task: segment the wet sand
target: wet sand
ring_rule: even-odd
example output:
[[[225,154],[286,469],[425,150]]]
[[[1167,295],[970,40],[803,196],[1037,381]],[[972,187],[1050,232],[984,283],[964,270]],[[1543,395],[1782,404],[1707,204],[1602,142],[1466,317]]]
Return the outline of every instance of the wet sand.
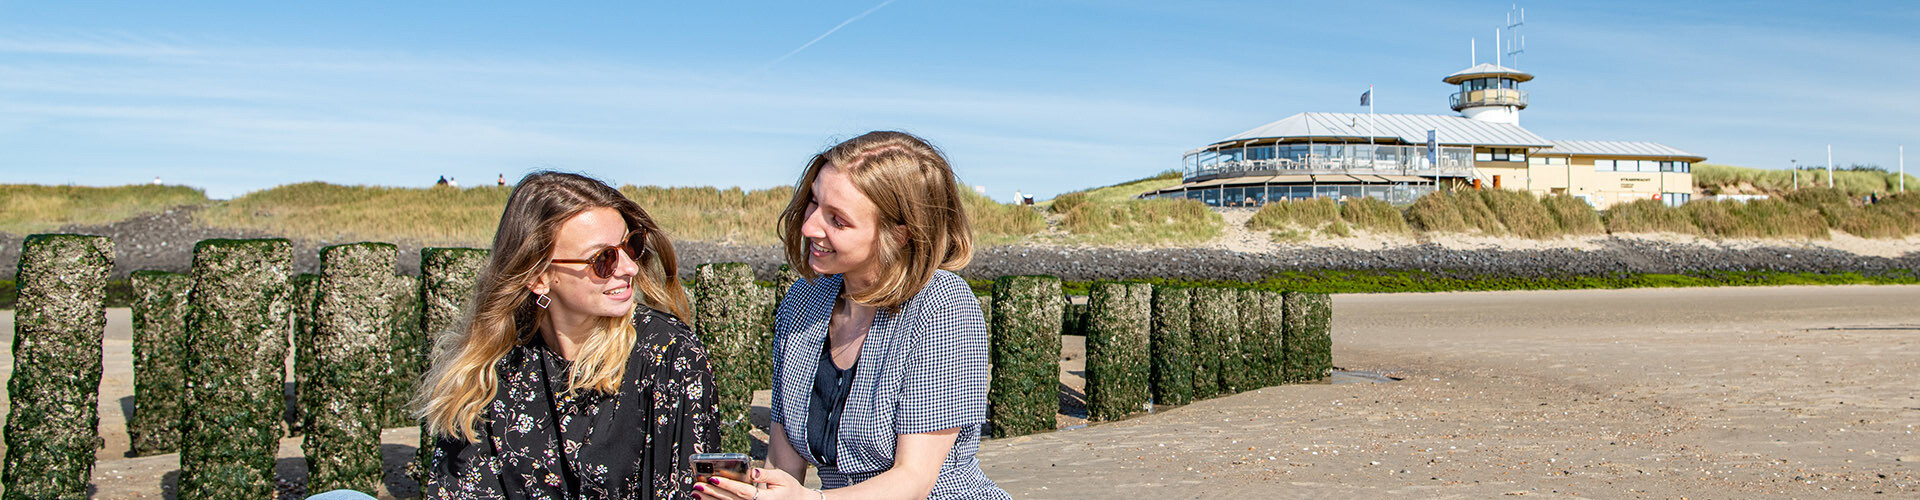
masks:
[[[1920,286],[1863,286],[1344,295],[1335,297],[1335,365],[1405,378],[1395,383],[1317,384],[1273,387],[1083,428],[983,443],[980,459],[989,476],[1020,498],[1112,498],[1151,492],[1152,497],[1469,498],[1512,496],[1631,498],[1849,498],[1883,493],[1892,498],[1920,494],[1920,342]],[[103,448],[95,472],[96,498],[158,498],[177,473],[175,454],[127,459],[121,399],[132,393],[128,322],[125,309],[110,311],[101,402]],[[1064,427],[1081,423],[1071,408],[1080,385],[1078,338],[1069,337],[1063,357]],[[288,491],[305,481],[297,440],[284,440],[278,469]],[[389,463],[397,466],[417,442],[411,428],[385,432]],[[409,494],[412,485],[389,474],[395,493]],[[11,311],[0,313],[0,331],[11,331]]]
[[[1396,383],[1282,386],[1210,400],[1147,417],[1034,436],[987,442],[980,456],[989,476],[1020,498],[1118,498],[1150,492],[1153,498],[1249,497],[1254,498],[1481,498],[1515,496],[1626,498],[1851,498],[1876,494],[1908,498],[1920,492],[1920,364],[1920,287],[1885,286],[1463,293],[1338,296],[1335,300],[1335,364],[1343,368],[1377,370],[1406,379]]]

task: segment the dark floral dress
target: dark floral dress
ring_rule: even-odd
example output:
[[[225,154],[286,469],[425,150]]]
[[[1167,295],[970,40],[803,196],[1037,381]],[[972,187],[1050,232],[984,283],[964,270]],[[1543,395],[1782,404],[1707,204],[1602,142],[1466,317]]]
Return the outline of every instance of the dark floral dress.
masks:
[[[495,365],[501,381],[478,426],[478,443],[442,436],[437,441],[423,495],[426,499],[690,499],[694,481],[689,456],[718,448],[717,406],[707,351],[686,325],[670,315],[641,306],[635,315],[636,341],[618,392],[610,395],[591,391],[565,392],[569,364],[534,334],[531,343],[515,347]]]

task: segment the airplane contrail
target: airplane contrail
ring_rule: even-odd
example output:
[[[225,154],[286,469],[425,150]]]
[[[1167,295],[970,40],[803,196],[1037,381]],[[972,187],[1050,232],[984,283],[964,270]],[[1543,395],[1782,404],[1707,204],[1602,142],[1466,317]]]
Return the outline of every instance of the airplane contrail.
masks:
[[[885,0],[879,4],[865,11],[846,20],[799,47],[763,66],[763,70],[778,64],[804,50],[850,24],[861,19],[874,12],[894,2],[896,0]]]

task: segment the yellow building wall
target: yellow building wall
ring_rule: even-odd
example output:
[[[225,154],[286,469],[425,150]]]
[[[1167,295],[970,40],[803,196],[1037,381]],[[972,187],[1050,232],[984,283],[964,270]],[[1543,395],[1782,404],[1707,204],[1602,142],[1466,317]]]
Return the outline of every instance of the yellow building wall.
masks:
[[[1567,165],[1529,165],[1529,177],[1534,182],[1527,189],[1541,196],[1563,193],[1584,196],[1598,208],[1604,209],[1616,204],[1643,199],[1653,199],[1664,193],[1694,193],[1692,173],[1674,172],[1639,172],[1595,171],[1595,158],[1570,158]]]
[[[1522,190],[1530,189],[1530,177],[1534,174],[1526,162],[1474,162],[1484,188],[1492,188],[1495,182],[1495,177],[1498,176],[1498,182],[1503,189]]]

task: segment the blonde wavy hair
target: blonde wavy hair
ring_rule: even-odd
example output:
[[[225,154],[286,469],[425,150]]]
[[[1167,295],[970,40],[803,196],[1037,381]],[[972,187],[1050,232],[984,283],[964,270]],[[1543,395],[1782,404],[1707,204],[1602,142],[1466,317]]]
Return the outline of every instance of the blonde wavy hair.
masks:
[[[874,131],[835,145],[812,157],[795,188],[794,195],[778,220],[788,266],[809,279],[819,277],[807,263],[806,238],[801,233],[813,195],[812,185],[821,170],[830,164],[848,174],[856,188],[876,205],[882,227],[895,226],[903,228],[905,238],[876,237],[877,257],[883,260],[881,277],[874,287],[849,298],[879,308],[895,308],[915,296],[938,270],[958,271],[971,262],[972,242],[969,219],[960,196],[959,183],[946,158],[926,141],[905,132]]]
[[[623,216],[629,231],[644,231],[646,251],[636,259],[641,271],[633,278],[633,287],[642,294],[645,305],[691,323],[686,293],[679,280],[675,252],[667,236],[639,205],[598,180],[575,174],[543,171],[527,175],[513,189],[499,223],[488,264],[481,273],[462,328],[435,341],[432,364],[412,402],[416,417],[423,419],[430,434],[478,441],[475,429],[487,404],[493,400],[498,382],[497,364],[513,347],[527,343],[547,311],[536,306],[527,285],[547,271],[560,225],[574,216],[596,208],[613,208]],[[622,316],[605,318],[582,347],[568,374],[568,390],[588,390],[611,394],[618,391],[637,333],[633,325],[634,310]]]

